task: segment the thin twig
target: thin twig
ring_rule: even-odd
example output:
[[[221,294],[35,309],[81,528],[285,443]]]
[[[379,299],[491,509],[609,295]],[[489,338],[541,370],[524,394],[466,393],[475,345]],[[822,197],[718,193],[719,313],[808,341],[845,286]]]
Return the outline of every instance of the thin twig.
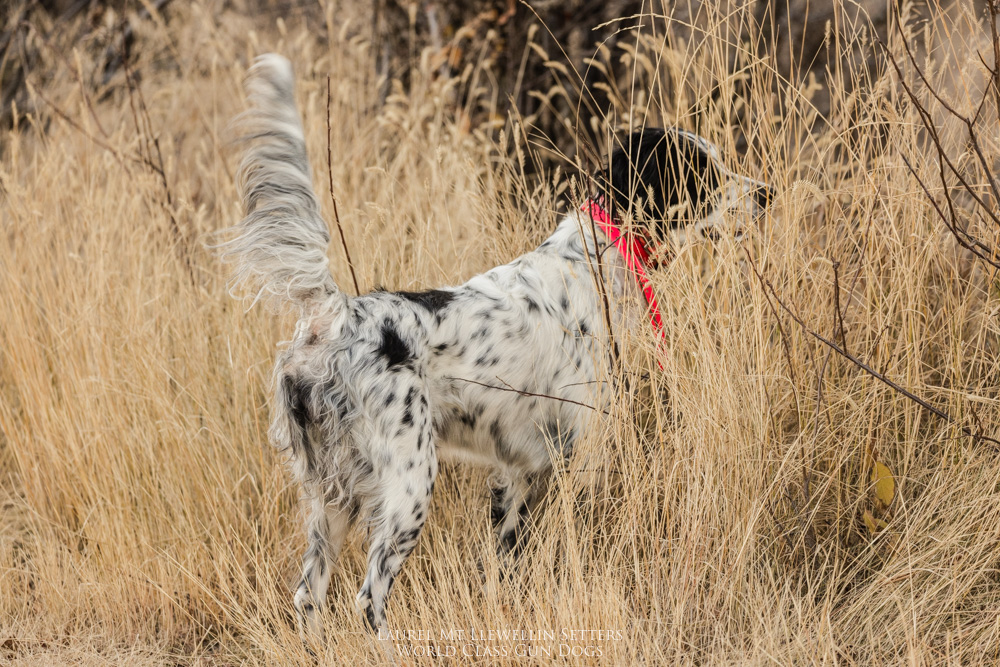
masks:
[[[128,54],[123,54],[122,63],[133,119],[140,142],[140,156],[142,163],[159,178],[166,199],[161,203],[169,219],[169,227],[182,263],[193,286],[197,284],[195,273],[188,242],[174,211],[174,201],[158,136],[153,130],[152,122],[142,93],[141,86],[136,83],[129,65]]]
[[[515,393],[524,396],[548,399],[572,404],[587,408],[596,412],[600,412],[606,415],[610,416],[609,412],[595,407],[588,404],[560,397],[550,395],[531,392],[515,388],[510,385],[499,377],[496,379],[505,386],[500,386],[488,384],[464,378],[449,376],[446,379],[460,381],[477,385],[486,388]]]
[[[594,261],[591,261],[591,254],[587,248],[582,222],[578,223],[589,268],[601,298],[602,311],[610,344],[609,348],[611,355],[612,367],[617,370],[621,368],[618,344],[614,334],[611,310],[607,286],[604,279],[604,273],[602,261],[603,251],[598,249],[598,233],[589,200],[586,208],[595,249]],[[589,188],[588,199],[595,190],[593,181],[592,170],[587,169],[587,179]],[[629,384],[627,377],[622,376],[627,392]],[[604,251],[614,245],[609,242]]]
[[[956,221],[949,219],[941,209],[928,187],[920,177],[905,155],[901,153],[900,157],[911,174],[917,181],[933,208],[959,244],[979,258],[996,268],[1000,269],[1000,263],[982,252],[986,252],[995,255],[993,249],[987,246],[974,237],[963,228],[959,227]]]
[[[1000,218],[965,179],[947,155],[937,130],[937,126],[911,87],[907,84],[901,68],[886,44],[879,37],[878,42],[897,74],[900,84],[913,104],[935,147],[939,160],[944,160],[953,174],[957,177],[965,190],[987,213],[996,224],[1000,224]],[[967,128],[970,142],[983,170],[988,183],[996,199],[1000,200],[1000,188],[992,177],[990,171],[990,165],[983,155],[975,131],[973,121],[961,114],[945,101],[926,77],[909,46],[898,20],[897,28],[900,33],[908,59],[928,91],[950,115],[962,122]],[[995,72],[987,67],[992,76],[996,76]],[[947,187],[942,174],[942,186]],[[984,91],[984,98],[988,93]]]
[[[848,350],[845,328],[840,303],[839,271],[840,263],[836,261],[833,262],[834,280],[834,304],[836,315],[837,332],[839,332],[842,346],[846,353]]]
[[[746,255],[765,291],[769,290],[783,310],[808,334],[872,376],[934,415],[957,427],[967,436],[979,441],[985,441],[1000,446],[1000,440],[977,433],[960,423],[948,413],[932,405],[924,399],[911,392],[893,381],[858,358],[850,354],[835,343],[812,330],[790,307],[786,305],[778,295],[774,287],[758,270],[752,256],[746,250]]]
[[[332,129],[330,113],[332,105],[331,77],[327,74],[327,107],[326,111],[328,172],[330,196],[333,204],[335,222],[347,261],[356,294],[361,294],[355,271],[339,215],[337,200],[334,191],[334,185],[332,169]]]
[[[81,95],[96,126],[100,132],[106,139],[110,137],[107,131],[103,128],[85,84],[82,78],[82,73],[70,63],[64,52],[56,48],[52,43],[49,36],[38,30],[34,24],[23,20],[18,27],[33,31],[40,41],[53,56],[62,61],[65,67],[74,77],[79,85],[80,89]]]
[[[775,318],[780,336],[786,360],[791,378],[791,385],[796,404],[796,417],[798,413],[798,395],[795,387],[797,383],[794,365],[793,365],[789,342],[780,317],[777,311],[772,303],[766,291],[764,293],[765,300],[768,306]],[[758,280],[763,281],[763,277],[758,273],[756,265],[751,262],[751,268],[757,275]],[[749,253],[744,246],[744,250],[749,256]]]
[[[996,256],[996,251],[973,236],[958,224],[958,217],[950,194],[944,169],[945,163],[958,178],[963,187],[990,216],[997,220],[997,214],[992,212],[962,176],[948,158],[941,142],[935,126],[927,111],[922,107],[914,92],[902,80],[902,72],[890,54],[889,60],[897,70],[903,88],[910,97],[916,111],[935,146],[938,157],[938,170],[948,210],[948,216],[941,209],[929,188],[923,181],[905,155],[900,153],[901,158],[907,168],[917,181],[942,221],[960,244],[975,255],[997,268],[1000,266],[992,257]],[[989,257],[976,250],[973,246],[980,248],[983,252],[988,253]]]
[[[107,46],[104,55],[104,71],[102,85],[108,84],[120,65],[124,65],[126,60],[130,56],[131,46],[134,40],[134,27],[130,21],[125,21],[123,25],[120,41],[117,47],[117,54],[115,54],[116,49],[114,44]],[[160,13],[171,0],[156,0],[150,5],[144,2],[135,17],[141,21],[152,17],[152,11]]]
[[[109,152],[118,161],[122,168],[128,170],[125,160],[128,160],[140,165],[145,165],[144,161],[139,157],[125,154],[101,139],[93,135],[58,106],[44,95],[38,87],[34,85],[29,79],[26,83],[31,87],[33,94],[43,101],[51,110],[73,128],[97,146]]]
[[[987,0],[987,5],[990,16],[989,20],[994,58],[994,64],[992,68],[987,66],[987,70],[990,71],[992,85],[998,113],[1000,113],[1000,34],[998,34],[998,6],[994,0]]]
[[[937,129],[937,125],[926,108],[925,109],[916,94],[903,78],[902,70],[896,62],[894,56],[889,54],[889,60],[896,71],[901,85],[911,101],[933,144],[938,157],[941,174],[942,186],[948,195],[948,189],[943,167],[946,163],[950,171],[956,176],[963,188],[990,216],[996,224],[1000,225],[1000,218],[978,194],[973,186],[968,182],[949,157],[944,147]],[[965,123],[968,127],[973,145],[978,146],[973,130],[967,119],[946,105],[944,106],[957,118]],[[997,188],[989,177],[987,169],[987,177],[992,188]],[[953,206],[949,195],[948,201],[949,207]],[[919,73],[923,74],[920,69],[914,65]],[[932,94],[937,95],[931,88]]]

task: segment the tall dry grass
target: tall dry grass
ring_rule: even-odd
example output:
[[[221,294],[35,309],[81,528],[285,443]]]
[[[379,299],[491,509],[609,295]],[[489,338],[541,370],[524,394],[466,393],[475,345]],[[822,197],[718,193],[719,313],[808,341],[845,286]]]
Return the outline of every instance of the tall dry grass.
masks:
[[[1000,659],[1000,454],[991,443],[962,433],[1000,434],[997,282],[990,266],[958,248],[903,158],[939,196],[938,163],[913,105],[887,67],[856,87],[852,67],[830,74],[830,113],[821,118],[810,103],[819,84],[782,82],[757,44],[730,39],[751,19],[746,7],[724,14],[706,8],[683,39],[655,15],[625,20],[648,29],[594,58],[616,100],[601,129],[604,135],[643,123],[693,128],[716,142],[734,169],[766,179],[780,192],[770,215],[744,239],[685,247],[654,276],[667,332],[658,368],[648,331],[619,332],[627,358],[614,413],[557,476],[527,554],[510,582],[500,583],[489,528],[485,472],[445,465],[426,529],[396,586],[388,614],[394,630],[431,631],[439,651],[457,645],[461,662],[545,664],[558,658],[560,645],[598,649],[601,654],[567,660],[597,664],[991,664]],[[28,75],[34,106],[3,139],[0,190],[0,660],[17,664],[313,664],[294,631],[290,593],[303,543],[295,490],[266,440],[268,377],[275,344],[290,334],[290,321],[230,299],[224,270],[204,245],[239,217],[226,124],[242,107],[239,82],[252,55],[272,49],[293,59],[318,192],[327,211],[326,118],[332,119],[332,177],[361,287],[420,288],[459,282],[537,245],[565,209],[572,168],[525,176],[525,156],[545,146],[528,132],[532,119],[489,120],[497,105],[486,55],[449,80],[434,76],[427,58],[414,62],[408,91],[396,86],[382,107],[364,26],[365,4],[324,7],[325,33],[305,13],[252,21],[226,3],[205,0],[171,8],[171,20],[140,23],[131,87],[119,71],[106,97],[85,84],[99,65],[91,45],[71,42],[72,30],[38,24],[30,34],[43,58]],[[902,27],[933,81],[960,110],[972,110],[987,89],[988,33],[971,9],[960,7]],[[363,535],[356,535],[333,575],[324,662],[369,664],[383,656],[352,609],[363,573]],[[977,168],[959,126],[917,85],[972,185],[986,197],[997,172]],[[955,419],[941,420],[817,341],[783,309],[783,302],[809,327]],[[459,629],[555,632],[555,640],[447,642],[437,633]],[[869,35],[836,5],[828,45],[847,54]],[[995,102],[989,99],[976,128],[994,168],[1000,158]],[[998,231],[970,205],[966,220],[977,237],[993,244]],[[340,286],[352,284],[344,256],[334,244],[331,263]],[[610,630],[610,637],[563,640],[562,629]],[[566,70],[563,88],[535,94],[574,100],[574,74]],[[877,462],[893,476],[893,497],[871,477]],[[912,78],[898,34],[888,44]],[[510,655],[461,658],[464,647]],[[541,653],[529,659],[512,655],[518,643]]]

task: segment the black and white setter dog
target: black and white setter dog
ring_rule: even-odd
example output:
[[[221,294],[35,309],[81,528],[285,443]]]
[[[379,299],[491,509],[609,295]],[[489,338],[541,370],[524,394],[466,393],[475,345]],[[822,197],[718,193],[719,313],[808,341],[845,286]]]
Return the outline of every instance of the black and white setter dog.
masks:
[[[385,607],[395,577],[415,546],[427,517],[440,457],[452,456],[495,468],[491,518],[503,558],[518,549],[529,513],[543,492],[555,462],[568,456],[590,419],[601,415],[597,380],[609,360],[608,326],[644,326],[642,302],[656,327],[660,322],[645,273],[646,245],[671,235],[710,235],[720,221],[754,217],[766,203],[770,190],[760,182],[733,174],[725,168],[712,144],[681,130],[647,130],[628,136],[595,178],[595,196],[580,210],[569,214],[539,248],[457,286],[421,292],[376,292],[351,298],[338,289],[328,269],[329,234],[314,193],[301,123],[295,106],[291,65],[281,56],[265,55],[258,59],[246,77],[250,108],[240,123],[248,147],[239,172],[246,214],[222,248],[234,265],[234,286],[251,287],[259,297],[294,306],[302,313],[291,341],[280,351],[274,372],[273,422],[268,433],[274,445],[285,452],[306,499],[308,544],[294,603],[304,637],[322,638],[320,615],[333,565],[351,525],[361,520],[370,527],[366,577],[355,602],[373,630],[387,630]],[[639,232],[622,231],[620,219],[645,221]]]

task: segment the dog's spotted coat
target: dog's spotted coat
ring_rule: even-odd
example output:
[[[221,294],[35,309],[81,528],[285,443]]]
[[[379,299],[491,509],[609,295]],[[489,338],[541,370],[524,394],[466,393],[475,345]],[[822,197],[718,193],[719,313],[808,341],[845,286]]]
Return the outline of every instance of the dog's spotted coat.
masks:
[[[302,315],[292,340],[280,354],[275,367],[272,442],[286,453],[308,501],[308,545],[294,602],[304,635],[322,637],[319,609],[324,602],[332,566],[352,524],[362,520],[370,526],[367,574],[356,601],[372,630],[388,630],[384,608],[394,580],[415,545],[428,514],[440,457],[449,455],[496,469],[490,514],[502,557],[509,557],[521,547],[526,518],[544,491],[554,462],[569,456],[578,437],[601,411],[586,408],[601,398],[594,390],[599,367],[608,363],[608,322],[642,325],[642,311],[626,313],[623,307],[638,290],[617,253],[581,213],[569,214],[539,248],[456,287],[420,292],[376,292],[350,299],[337,288],[327,268],[328,229],[319,215],[294,98],[291,66],[281,56],[261,56],[247,77],[251,108],[243,118],[244,136],[251,144],[239,171],[247,214],[224,250],[236,262],[235,283],[254,285],[262,295],[300,307]],[[753,216],[763,204],[767,188],[725,170],[711,144],[684,131],[647,129],[630,137],[596,178],[614,215],[621,216],[632,206],[642,209],[643,219],[656,221],[647,231],[654,240],[676,230],[706,234],[734,206]],[[611,312],[606,313],[598,283],[610,294]]]

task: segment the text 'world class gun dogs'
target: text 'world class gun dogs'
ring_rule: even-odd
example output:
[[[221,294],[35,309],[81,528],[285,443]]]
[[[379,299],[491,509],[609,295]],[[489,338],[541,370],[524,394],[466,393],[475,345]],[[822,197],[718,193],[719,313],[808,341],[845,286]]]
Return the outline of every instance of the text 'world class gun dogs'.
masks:
[[[648,128],[624,137],[605,168],[594,175],[595,191],[583,207],[567,215],[539,248],[456,286],[420,292],[375,292],[351,298],[338,288],[328,268],[329,233],[314,192],[289,61],[271,53],[257,58],[245,81],[250,107],[238,122],[247,149],[238,173],[246,215],[221,248],[234,267],[234,287],[250,289],[258,298],[295,307],[300,314],[292,339],[280,350],[274,371],[270,441],[285,453],[307,503],[307,546],[294,603],[303,637],[315,641],[323,637],[320,611],[337,556],[353,524],[368,525],[367,573],[355,602],[371,629],[387,634],[386,602],[396,576],[414,548],[427,517],[440,459],[449,456],[496,470],[490,513],[501,560],[515,559],[526,535],[526,522],[546,488],[554,466],[571,455],[576,441],[604,411],[596,381],[609,362],[608,327],[660,326],[658,305],[647,276],[649,249],[669,236],[714,235],[725,222],[756,217],[771,198],[766,184],[728,172],[712,144],[684,130]],[[643,223],[639,229],[623,230],[619,222],[627,211]],[[608,318],[601,289],[611,301]]]

